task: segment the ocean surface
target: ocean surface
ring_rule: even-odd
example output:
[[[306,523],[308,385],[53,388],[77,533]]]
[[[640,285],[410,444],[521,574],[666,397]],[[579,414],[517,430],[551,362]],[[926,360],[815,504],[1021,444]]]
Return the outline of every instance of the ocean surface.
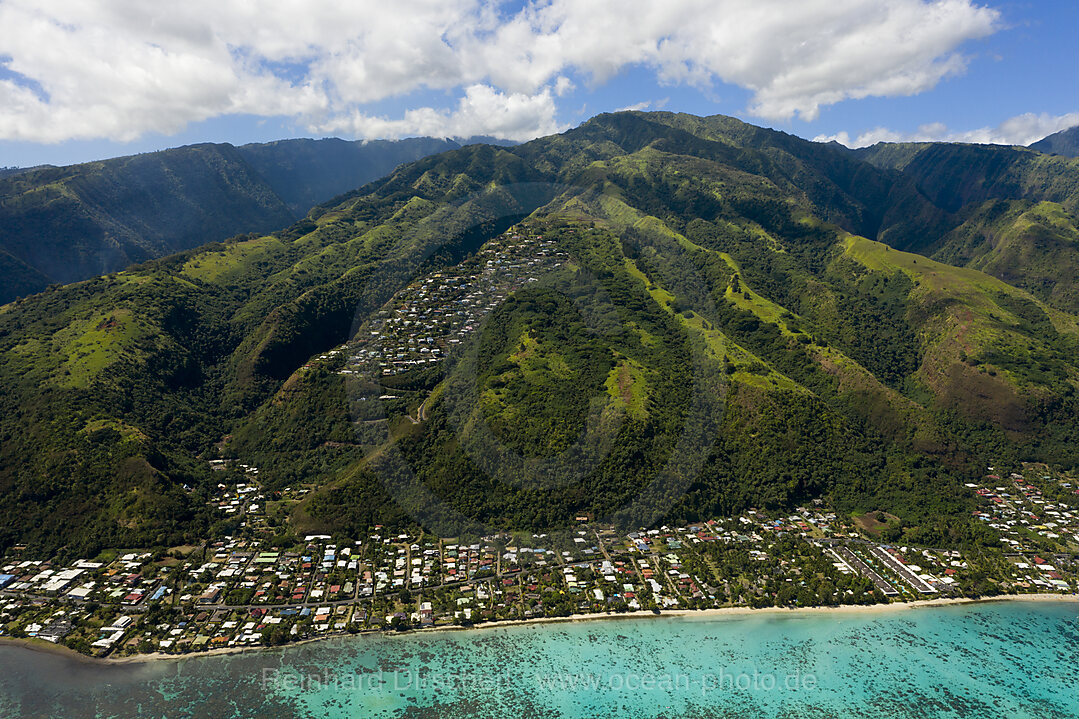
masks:
[[[890,719],[952,717],[1079,718],[1079,603],[1001,602],[863,613],[847,612],[632,619],[532,625],[396,636],[357,636],[262,652],[127,665],[103,665],[12,646],[0,646],[0,717],[207,717],[449,718],[464,717],[596,719],[602,717],[692,718],[815,717],[886,717]]]

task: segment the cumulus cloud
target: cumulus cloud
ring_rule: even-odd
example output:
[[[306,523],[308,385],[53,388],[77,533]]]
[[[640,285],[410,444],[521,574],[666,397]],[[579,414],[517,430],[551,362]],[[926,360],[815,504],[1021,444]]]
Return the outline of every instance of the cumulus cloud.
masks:
[[[625,106],[617,109],[616,112],[629,111],[643,111],[651,109],[659,110],[666,106],[669,101],[669,98],[662,98],[664,99],[653,101],[644,101]]]
[[[999,14],[970,0],[580,0],[530,0],[519,10],[509,12],[500,0],[355,0],[345,3],[328,0],[186,0],[182,3],[149,3],[144,0],[1,0],[0,19],[0,139],[42,141],[88,138],[132,139],[147,132],[173,133],[193,122],[229,114],[291,117],[307,127],[366,133],[489,134],[520,139],[555,130],[556,100],[574,91],[573,76],[599,85],[629,66],[650,68],[661,82],[706,88],[720,81],[751,90],[750,112],[769,119],[816,118],[821,107],[849,98],[916,94],[965,69],[962,43],[994,33],[1000,22]],[[447,106],[414,108],[395,118],[381,118],[370,109],[373,103],[431,90],[448,92]]]
[[[1059,115],[1027,113],[1010,118],[996,127],[987,127],[963,131],[953,131],[942,123],[931,123],[923,125],[913,132],[901,132],[882,127],[871,129],[853,137],[845,131],[832,135],[821,135],[814,139],[820,142],[835,141],[852,148],[866,147],[881,142],[951,142],[1026,146],[1056,132],[1079,125],[1079,112]]]
[[[455,110],[445,110],[428,107],[410,109],[399,119],[371,116],[359,111],[333,119],[317,127],[320,132],[349,134],[360,137],[398,138],[412,136],[442,136],[467,137],[478,133],[511,140],[524,140],[561,131],[567,128],[556,121],[556,110],[551,90],[546,89],[534,95],[519,93],[506,94],[484,84],[467,87]]]
[[[964,71],[966,60],[956,49],[965,41],[994,33],[1000,22],[999,12],[962,0],[665,0],[595,0],[586,4],[573,0],[552,0],[549,4],[524,12],[498,29],[492,41],[483,48],[496,81],[527,90],[567,65],[589,73],[600,83],[629,64],[641,63],[654,67],[662,81],[707,85],[717,79],[751,89],[755,93],[750,111],[767,119],[816,118],[821,107],[851,97],[912,95],[934,87],[943,78]]]
[[[643,101],[616,109],[615,112],[632,111],[643,111],[648,109],[652,106],[652,101]]]

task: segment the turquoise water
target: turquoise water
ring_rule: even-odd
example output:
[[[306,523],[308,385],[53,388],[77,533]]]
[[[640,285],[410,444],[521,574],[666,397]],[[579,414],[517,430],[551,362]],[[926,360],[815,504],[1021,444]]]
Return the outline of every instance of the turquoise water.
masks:
[[[466,717],[595,719],[601,717],[693,718],[810,717],[1079,717],[1079,603],[998,603],[879,612],[638,619],[523,626],[415,635],[353,637],[258,653],[122,666],[103,666],[14,647],[0,647],[0,716],[6,717]]]

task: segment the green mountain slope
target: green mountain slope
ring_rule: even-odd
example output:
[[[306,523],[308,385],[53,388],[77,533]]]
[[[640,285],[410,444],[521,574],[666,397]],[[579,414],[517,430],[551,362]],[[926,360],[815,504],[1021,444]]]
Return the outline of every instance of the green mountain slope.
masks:
[[[384,175],[400,164],[461,146],[456,141],[420,138],[394,142],[361,143],[338,140],[292,140],[236,147],[226,144],[193,146],[66,167],[31,168],[0,175],[0,245],[5,264],[18,269],[0,276],[0,303],[41,290],[49,284],[73,282],[245,232],[264,232],[279,228],[303,216],[312,206]]]
[[[964,223],[942,238],[933,251],[934,258],[950,264],[975,268],[1027,290],[1049,305],[1073,313],[1079,313],[1079,224],[1075,216],[1056,203],[1007,200],[992,200],[969,210]]]
[[[882,143],[851,154],[884,169],[898,170],[923,194],[948,213],[936,225],[923,224],[923,232],[910,235],[912,242],[902,243],[887,240],[891,245],[931,256],[948,263],[979,269],[1029,291],[1058,309],[1076,312],[1074,267],[1079,266],[1078,248],[1073,240],[1079,208],[1079,160],[1016,148],[976,145],[919,143],[897,144]]]
[[[39,165],[41,166],[27,167],[0,167],[0,179],[5,178],[35,170],[52,168],[54,166],[48,165]]]
[[[4,287],[9,299],[34,293],[49,284],[49,278],[36,269],[5,251],[0,250],[0,276],[4,277]]]
[[[968,519],[974,500],[961,485],[993,463],[1032,459],[1074,466],[1079,460],[1079,323],[1057,289],[1034,294],[971,267],[958,267],[899,249],[917,242],[949,249],[979,220],[940,206],[903,170],[878,168],[840,150],[730,120],[658,113],[622,113],[597,117],[573,131],[513,147],[471,146],[424,158],[312,211],[302,222],[268,236],[248,235],[157,260],[123,273],[54,289],[0,308],[0,404],[0,545],[26,541],[37,549],[178,541],[206,530],[205,491],[213,481],[205,460],[221,451],[255,464],[268,488],[305,485],[313,491],[292,517],[296,530],[355,531],[372,523],[401,524],[420,518],[447,531],[469,526],[551,527],[585,513],[637,524],[829,497],[842,511],[887,510],[903,519],[902,537],[930,542],[975,541],[979,535]],[[435,330],[409,330],[458,316],[459,300],[432,306],[430,287],[447,287],[483,310],[443,364],[407,364]],[[1022,211],[1056,227],[1063,243],[1070,216],[1037,205]],[[365,361],[362,338],[403,343]]]
[[[1079,157],[1079,127],[1072,127],[1049,136],[1030,145],[1031,149],[1048,154],[1059,155],[1070,157]]]
[[[455,140],[428,138],[411,138],[398,141],[379,141],[357,142],[331,138],[321,140],[301,139],[244,145],[237,148],[240,154],[297,216],[302,216],[313,206],[386,175],[399,165],[469,144],[476,144],[481,139]]]
[[[999,146],[943,143],[901,144],[883,143],[854,152],[855,156],[880,168],[901,170],[935,204],[952,213],[975,203],[979,204],[992,199],[1008,199],[1055,202],[1062,205],[1071,213],[1079,209],[1079,159],[1046,155],[1032,150]]]
[[[30,171],[0,181],[0,247],[55,282],[65,283],[112,271],[137,262],[247,230],[268,230],[292,220],[290,211],[231,145],[203,145],[76,166]],[[5,301],[15,294],[5,287]]]

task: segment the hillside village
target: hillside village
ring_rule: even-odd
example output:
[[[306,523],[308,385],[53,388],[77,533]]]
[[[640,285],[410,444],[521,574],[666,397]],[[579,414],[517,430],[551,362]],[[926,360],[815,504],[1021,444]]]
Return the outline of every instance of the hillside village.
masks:
[[[474,255],[456,266],[419,279],[394,295],[378,313],[360,328],[356,341],[350,349],[349,365],[341,371],[345,375],[390,376],[437,363],[478,328],[487,316],[513,292],[542,281],[552,271],[564,265],[568,258],[566,253],[533,229],[519,226],[488,242]]]
[[[424,533],[397,533],[377,526],[361,537],[304,536],[295,546],[271,546],[265,503],[300,499],[305,489],[266,494],[257,481],[257,467],[236,465],[237,483],[222,482],[212,504],[221,514],[242,517],[238,534],[208,540],[200,546],[138,551],[113,550],[90,559],[62,562],[21,559],[17,550],[0,561],[0,636],[26,637],[62,645],[97,657],[152,652],[171,654],[269,645],[338,634],[470,626],[489,622],[600,614],[735,607],[801,607],[1020,593],[1076,593],[1079,589],[1079,515],[1073,483],[1031,466],[1024,474],[992,475],[970,489],[989,500],[979,516],[1002,533],[1001,550],[965,551],[888,545],[866,529],[874,519],[845,520],[818,503],[785,514],[756,510],[698,523],[625,532],[581,516],[573,529],[556,533],[500,533],[487,536],[443,538]]]

